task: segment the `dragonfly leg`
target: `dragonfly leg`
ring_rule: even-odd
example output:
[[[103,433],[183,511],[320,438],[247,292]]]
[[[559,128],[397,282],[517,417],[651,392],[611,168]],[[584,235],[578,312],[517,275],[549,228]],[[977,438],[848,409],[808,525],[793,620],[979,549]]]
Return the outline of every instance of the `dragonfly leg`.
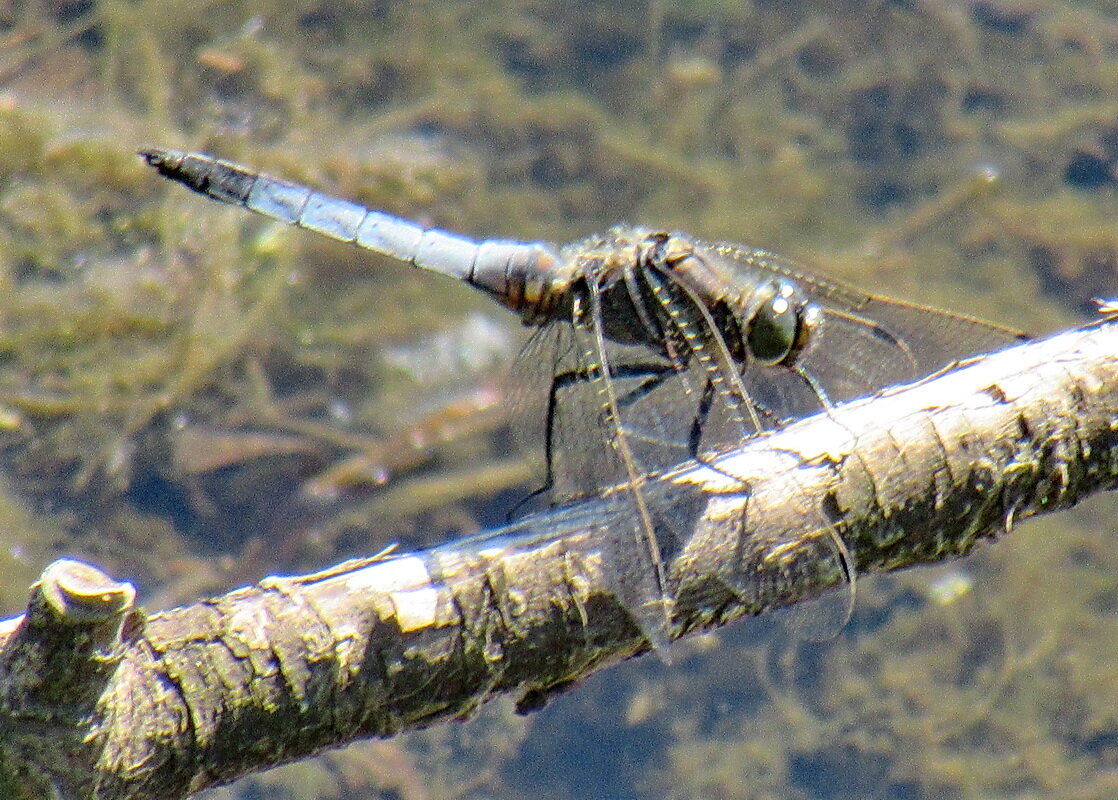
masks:
[[[699,448],[701,444],[703,428],[713,403],[714,395],[714,382],[708,377],[705,383],[697,412],[691,424],[688,441],[688,456],[701,462],[699,455]]]
[[[582,368],[557,374],[552,379],[548,395],[545,423],[545,474],[543,484],[518,502],[508,514],[510,520],[516,518],[524,507],[551,491],[555,483],[554,463],[555,443],[555,422],[560,392],[565,388],[596,379],[596,374],[592,369]],[[619,398],[619,406],[626,408],[651,393],[676,371],[674,365],[651,363],[623,364],[611,369],[611,378],[648,378],[642,384]]]
[[[688,456],[700,464],[728,478],[741,484],[740,492],[747,495],[750,491],[749,482],[741,477],[733,474],[718,465],[714,457],[702,454],[700,450],[703,432],[703,427],[712,407],[715,394],[715,385],[713,380],[708,377],[700,398],[700,402],[691,426],[688,443]],[[745,517],[744,519],[745,508],[743,504],[742,513],[742,527],[744,531]]]
[[[611,375],[615,378],[639,378],[644,377],[649,378],[639,386],[618,398],[619,407],[627,408],[656,389],[670,376],[678,371],[674,365],[666,364],[638,363],[622,365],[613,369]]]
[[[791,367],[792,371],[804,382],[815,395],[820,402],[822,409],[828,411],[833,408],[833,404],[821,384],[809,373],[801,366],[797,364]]]
[[[558,393],[564,387],[590,379],[589,371],[584,368],[554,375],[549,388],[546,411],[544,444],[545,448],[545,473],[542,485],[517,502],[509,512],[508,519],[512,520],[519,516],[522,509],[532,503],[538,498],[550,492],[554,485],[554,445],[555,415]]]
[[[691,424],[688,440],[688,457],[710,467],[710,460],[700,456],[705,425],[712,409],[717,395],[717,387],[714,379],[708,376],[701,394],[699,404]],[[756,423],[756,427],[751,431],[744,418],[739,420],[742,427],[741,435],[742,441],[767,429],[760,424],[762,419],[774,428],[779,426],[779,420],[771,410],[753,398],[745,400],[753,407],[750,423]],[[803,376],[814,389],[816,383],[808,376]],[[820,397],[826,402],[825,396],[820,388]]]

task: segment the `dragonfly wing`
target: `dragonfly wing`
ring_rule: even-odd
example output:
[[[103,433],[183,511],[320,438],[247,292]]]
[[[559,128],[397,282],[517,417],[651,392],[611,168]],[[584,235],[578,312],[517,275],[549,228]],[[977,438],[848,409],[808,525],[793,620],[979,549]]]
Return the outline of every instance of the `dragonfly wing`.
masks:
[[[1024,334],[970,318],[883,298],[871,298],[857,314],[824,307],[824,323],[797,364],[823,389],[828,401],[833,404],[868,395],[887,387],[916,380],[968,357],[1001,348],[1023,339]],[[781,410],[791,419],[822,409],[820,400],[794,371],[783,369],[787,374],[783,379],[773,377],[770,382],[783,389],[785,397]]]
[[[668,358],[637,348],[611,348],[612,378],[617,391],[619,408],[618,433],[625,438],[639,467],[649,473],[660,472],[688,458],[688,431],[698,412],[698,406],[703,385],[703,375],[694,366],[674,363]]]
[[[551,461],[548,496],[554,505],[596,494],[629,478],[616,452],[615,439],[624,435],[641,474],[658,473],[688,458],[688,434],[697,414],[704,376],[694,365],[680,368],[645,347],[627,346],[607,341],[604,362],[609,364],[614,393],[618,400],[619,419],[613,421],[607,412],[601,374],[594,369],[601,360],[590,335],[566,323],[553,324],[535,334],[520,354],[510,376],[510,397],[525,425],[521,426],[524,443]],[[541,485],[547,484],[546,467],[541,469]],[[551,447],[541,447],[550,434]]]
[[[563,505],[572,500],[593,496],[629,479],[612,443],[618,428],[606,412],[599,374],[594,366],[602,360],[596,355],[592,335],[560,320],[534,332],[519,354],[510,372],[507,392],[517,423],[516,436],[525,451],[538,454],[540,499],[547,505]],[[638,365],[624,372],[637,377],[618,377],[614,386],[620,395],[625,395],[645,378],[637,375]],[[612,364],[624,357],[611,348],[606,360]],[[642,461],[641,466],[650,469],[655,465]],[[645,358],[645,353],[627,354]]]
[[[533,461],[533,500],[538,496],[544,501],[551,501],[554,485],[550,453],[549,436],[553,442],[549,426],[549,398],[554,377],[568,369],[577,368],[578,360],[572,356],[573,341],[566,325],[548,325],[533,332],[516,357],[505,379],[505,390],[510,416],[514,422],[512,429],[513,438],[519,449]],[[526,502],[516,508],[516,516],[523,516],[522,512],[538,509],[539,504]]]
[[[498,550],[522,551],[567,536],[573,575],[577,576],[582,559],[592,559],[600,569],[604,585],[661,657],[666,658],[671,633],[655,571],[646,562],[644,548],[635,547],[634,538],[643,534],[628,491],[623,489],[525,517],[509,525],[427,551],[426,556],[433,574],[439,579],[455,568],[463,557],[476,557],[484,552],[490,557]],[[665,563],[671,559],[680,543],[675,534],[678,529],[693,531],[708,499],[699,487],[661,482],[648,486],[647,503]]]
[[[553,402],[551,407],[552,435],[553,501],[561,503],[570,499],[598,494],[612,486],[630,481],[630,476],[617,452],[617,422],[610,417],[601,376],[601,363],[610,356],[599,354],[591,330],[577,325],[565,326],[572,339],[569,357],[556,365]]]
[[[811,509],[807,517],[816,520],[817,526],[813,536],[805,542],[801,542],[801,547],[809,547],[815,554],[815,560],[832,574],[834,588],[816,597],[802,599],[788,609],[786,621],[798,638],[810,641],[827,641],[835,639],[851,618],[855,606],[857,581],[856,566],[836,524],[819,509]]]
[[[916,361],[914,377],[922,377],[960,360],[1027,340],[1029,336],[1019,331],[982,320],[929,307],[883,297],[870,297],[851,315],[864,325],[870,323],[875,327],[874,335],[879,338],[884,333],[905,343]],[[838,316],[833,311],[830,317]]]
[[[1021,332],[970,317],[916,304],[872,295],[842,283],[816,275],[801,263],[769,252],[731,244],[702,245],[728,266],[726,277],[740,295],[747,295],[767,277],[777,277],[793,282],[824,312],[824,322],[796,363],[815,382],[826,398],[821,398],[803,377],[783,366],[769,367],[746,365],[745,378],[760,402],[785,421],[820,411],[827,401],[836,403],[873,393],[892,385],[918,379],[959,360],[1027,339]]]
[[[550,385],[543,407],[549,490],[559,504],[581,497],[599,495],[611,486],[621,486],[609,494],[615,507],[610,519],[628,535],[612,540],[619,545],[605,555],[618,575],[624,576],[614,591],[657,650],[666,642],[671,603],[666,582],[664,548],[687,535],[686,523],[680,521],[674,507],[654,511],[648,499],[662,489],[656,473],[685,459],[691,444],[689,433],[701,412],[704,375],[644,344],[627,345],[605,338],[600,295],[591,293],[587,312],[557,333],[559,345],[548,345],[553,355]]]
[[[869,334],[889,344],[900,342],[907,345],[913,356],[910,373],[897,380],[922,377],[955,361],[1030,338],[1020,331],[975,318],[927,306],[870,294],[839,281],[821,277],[801,262],[765,251],[727,243],[702,245],[727,261],[743,287],[756,285],[759,276],[767,274],[791,280],[827,313],[828,323],[840,316],[865,326]]]

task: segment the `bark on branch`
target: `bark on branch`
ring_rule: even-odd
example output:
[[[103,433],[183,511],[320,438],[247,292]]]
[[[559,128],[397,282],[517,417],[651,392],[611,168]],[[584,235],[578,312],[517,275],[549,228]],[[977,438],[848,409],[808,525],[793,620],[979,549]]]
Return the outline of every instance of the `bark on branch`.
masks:
[[[467,716],[491,697],[512,692],[526,711],[596,670],[649,648],[620,595],[615,532],[600,524],[610,506],[608,499],[538,518],[511,536],[469,549],[453,542],[432,551],[378,556],[307,576],[274,577],[214,599],[144,617],[135,607],[133,589],[85,565],[63,560],[48,567],[33,590],[26,615],[0,624],[0,795],[7,797],[176,798],[328,747]],[[916,385],[844,406],[749,442],[713,467],[685,467],[656,482],[655,502],[669,519],[675,548],[668,552],[674,638],[819,594],[844,579],[839,560],[819,557],[828,538],[839,532],[859,573],[896,569],[966,554],[979,540],[995,538],[1024,517],[1071,506],[1087,495],[1114,487],[1118,476],[1118,324],[1105,322],[982,358]]]

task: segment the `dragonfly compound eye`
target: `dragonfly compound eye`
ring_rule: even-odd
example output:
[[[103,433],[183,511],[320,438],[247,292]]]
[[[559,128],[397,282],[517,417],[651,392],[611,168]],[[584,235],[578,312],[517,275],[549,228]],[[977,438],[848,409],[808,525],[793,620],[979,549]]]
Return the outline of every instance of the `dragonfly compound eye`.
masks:
[[[805,344],[807,331],[804,327],[804,317],[805,303],[791,283],[774,284],[772,293],[757,309],[749,322],[746,340],[750,354],[759,362],[766,365],[777,365],[791,361]]]

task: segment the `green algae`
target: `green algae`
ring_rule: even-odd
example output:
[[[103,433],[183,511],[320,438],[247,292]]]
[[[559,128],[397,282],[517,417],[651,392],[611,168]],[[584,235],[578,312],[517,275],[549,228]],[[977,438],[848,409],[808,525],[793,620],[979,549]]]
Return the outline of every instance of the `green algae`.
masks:
[[[302,570],[402,539],[407,546],[478,529],[502,516],[486,498],[524,492],[524,463],[507,457],[501,416],[477,398],[493,375],[430,383],[384,358],[386,349],[456,328],[467,313],[498,313],[466,288],[213,206],[157,181],[132,153],[147,143],[208,149],[388,210],[473,234],[569,241],[621,221],[674,228],[805,256],[864,286],[1041,331],[1073,320],[1092,297],[1113,295],[1118,248],[1114,208],[1118,136],[1112,3],[720,2],[538,3],[204,3],[104,0],[77,4],[17,3],[0,7],[0,435],[5,473],[0,500],[5,607],[17,611],[31,575],[55,553],[79,553],[140,582],[153,605],[173,603],[282,570]],[[325,798],[393,790],[399,796],[680,797],[1113,797],[1118,745],[1114,659],[1117,553],[1103,500],[1057,520],[1035,521],[989,554],[953,567],[967,590],[944,604],[929,593],[936,571],[862,581],[853,626],[832,646],[798,645],[760,625],[682,645],[671,670],[640,663],[603,675],[537,718],[510,724],[506,707],[464,726],[347,751],[263,781],[277,797],[290,785]]]

